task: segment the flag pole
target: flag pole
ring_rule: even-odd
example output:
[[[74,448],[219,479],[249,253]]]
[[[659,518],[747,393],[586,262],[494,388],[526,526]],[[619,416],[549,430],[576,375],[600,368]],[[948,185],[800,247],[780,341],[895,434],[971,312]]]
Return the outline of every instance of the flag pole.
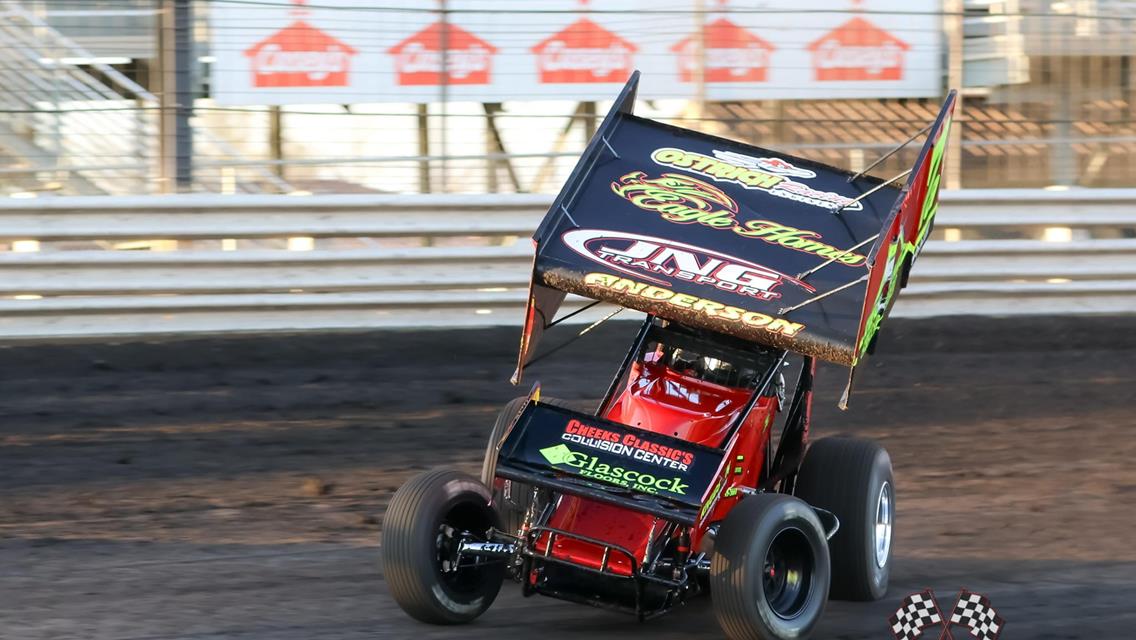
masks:
[[[941,620],[943,623],[943,630],[938,639],[939,640],[954,640],[953,636],[950,631],[951,622],[948,618],[944,617],[938,603],[937,599],[934,599],[933,602]],[[960,596],[961,598],[961,591]]]

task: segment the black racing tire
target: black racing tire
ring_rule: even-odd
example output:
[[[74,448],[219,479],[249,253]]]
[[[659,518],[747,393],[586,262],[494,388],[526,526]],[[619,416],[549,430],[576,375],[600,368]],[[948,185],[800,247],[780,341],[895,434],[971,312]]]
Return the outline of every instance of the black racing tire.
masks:
[[[503,529],[506,533],[517,535],[521,529],[533,499],[531,485],[509,480],[508,496],[495,482],[494,473],[497,464],[498,452],[497,446],[514,419],[520,412],[529,399],[526,395],[509,401],[498,415],[487,442],[481,475],[482,482],[493,489],[491,502],[501,518]],[[541,402],[563,408],[591,413],[592,403],[587,401],[567,401],[554,398],[545,398]]]
[[[432,470],[412,478],[394,494],[383,519],[381,555],[386,579],[393,599],[409,616],[426,623],[444,625],[468,623],[483,613],[496,598],[505,576],[505,563],[501,562],[463,568],[453,572],[445,571],[443,563],[449,555],[444,546],[454,543],[453,531],[468,531],[478,536],[500,526],[499,518],[489,503],[489,490],[473,476],[450,470]]]
[[[830,511],[839,519],[839,529],[829,542],[832,558],[832,579],[830,597],[837,600],[874,601],[883,598],[888,591],[894,537],[895,509],[895,485],[890,457],[883,447],[870,440],[842,437],[819,439],[810,445],[797,477],[795,495],[813,506]]]
[[[746,498],[733,508],[720,527],[711,561],[710,574],[711,598],[716,619],[728,638],[734,640],[787,640],[807,637],[824,612],[829,585],[829,553],[821,523],[811,507],[795,497],[782,494],[757,494]]]
[[[506,430],[528,401],[528,397],[522,396],[509,401],[498,414],[489,436],[483,461],[481,476],[482,483],[492,487],[493,475],[498,455],[497,445],[504,435]]]

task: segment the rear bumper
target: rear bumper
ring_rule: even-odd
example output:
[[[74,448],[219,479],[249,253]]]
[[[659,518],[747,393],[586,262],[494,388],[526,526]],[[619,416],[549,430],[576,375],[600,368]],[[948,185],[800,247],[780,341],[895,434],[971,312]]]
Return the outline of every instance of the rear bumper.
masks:
[[[539,526],[530,530],[521,551],[523,562],[522,576],[525,595],[538,594],[563,600],[634,614],[642,620],[663,614],[681,598],[686,589],[688,580],[684,572],[682,580],[669,580],[646,572],[630,550],[604,541],[547,526]],[[555,550],[558,540],[586,543],[602,549],[598,566],[591,566],[595,562],[579,561],[558,556]],[[629,573],[615,569],[613,559],[617,556],[626,560],[631,569]]]

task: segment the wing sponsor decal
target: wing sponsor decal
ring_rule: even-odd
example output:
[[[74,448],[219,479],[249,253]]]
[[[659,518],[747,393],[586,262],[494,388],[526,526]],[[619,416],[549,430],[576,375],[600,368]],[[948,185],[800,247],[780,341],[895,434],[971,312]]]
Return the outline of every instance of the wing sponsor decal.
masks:
[[[914,249],[917,254],[921,252],[929,234],[939,203],[939,189],[942,176],[942,163],[949,138],[953,119],[947,118],[944,122],[942,130],[932,148],[931,162],[929,167],[925,184],[925,192],[921,210]]]
[[[553,470],[646,494],[678,501],[689,507],[700,507],[704,495],[721,468],[723,453],[719,450],[665,435],[536,402],[527,407],[501,447],[499,465],[512,466],[521,465]]]
[[[883,230],[874,250],[871,273],[861,314],[862,318],[854,364],[867,353],[882,324],[904,284],[904,272],[918,257],[933,225],[939,202],[939,188],[942,176],[944,153],[948,143],[953,111],[953,98],[948,98],[945,114],[940,115],[941,125],[928,141],[931,146],[923,151],[899,207],[890,225]],[[883,260],[882,270],[878,265]]]
[[[612,191],[623,197],[639,208],[656,211],[669,221],[683,224],[698,223],[719,227],[729,226],[738,208],[736,202],[720,189],[707,183],[681,174],[665,173],[657,178],[648,178],[644,171],[634,171],[623,176],[611,184]]]
[[[686,498],[690,484],[678,475],[663,476],[607,462],[603,458],[574,450],[563,443],[542,449],[538,451],[552,467],[567,466],[583,477],[626,488],[642,493],[667,495],[679,498]]]
[[[696,455],[690,451],[649,441],[632,433],[622,433],[583,423],[575,418],[568,422],[561,437],[562,441],[632,459],[668,469],[686,472],[694,461]]]
[[[816,232],[761,219],[741,222],[735,217],[739,210],[737,203],[720,189],[695,178],[679,174],[665,173],[654,179],[642,171],[632,171],[611,184],[612,191],[640,209],[657,213],[665,220],[677,224],[698,224],[711,228],[727,230],[744,237],[757,239],[767,243],[829,259],[834,258],[841,264],[856,267],[866,263],[865,255],[844,250],[821,241],[823,237]],[[770,176],[777,179],[784,179],[779,176]]]
[[[782,294],[776,290],[786,282],[799,287],[810,293],[815,292],[814,287],[793,277],[755,263],[709,249],[656,237],[616,231],[589,229],[575,229],[563,234],[562,239],[566,246],[583,257],[621,272],[664,286],[669,285],[669,279],[651,277],[656,274],[670,279],[690,282],[766,301],[780,298]]]
[[[864,255],[846,251],[820,241],[822,235],[810,230],[802,229],[767,220],[751,220],[733,230],[744,237],[759,239],[767,243],[822,257],[826,259],[835,258],[838,263],[850,266],[861,266],[867,261]]]
[[[753,168],[770,173],[778,175],[811,179],[816,177],[816,172],[798,167],[783,159],[775,157],[756,157],[731,151],[723,151],[714,149],[713,153],[715,157],[724,162],[740,166]]]
[[[899,292],[901,271],[897,266],[903,252],[901,246],[902,242],[901,235],[897,232],[887,243],[881,246],[882,250],[880,256],[885,260],[883,272],[880,282],[875,291],[875,295],[870,304],[871,311],[865,324],[865,330],[862,334],[857,353],[862,354],[867,352],[872,340],[877,334],[888,311],[891,299]],[[865,306],[869,306],[869,301],[866,297]]]
[[[651,155],[652,160],[662,166],[696,173],[719,182],[728,182],[750,189],[760,190],[775,196],[799,202],[827,210],[843,207],[847,211],[863,210],[862,202],[854,202],[854,198],[831,192],[818,190],[806,184],[792,180],[789,176],[804,177],[815,177],[815,172],[799,168],[779,158],[756,158],[730,152],[714,151],[714,156],[708,156],[701,153],[670,147],[663,147],[654,150]]]
[[[623,296],[630,296],[651,302],[655,306],[670,307],[684,314],[694,314],[709,319],[715,319],[761,329],[768,332],[791,337],[795,336],[805,329],[805,325],[780,318],[688,294],[679,293],[665,287],[656,286],[607,273],[590,273],[585,276],[584,283],[586,287],[603,290]]]

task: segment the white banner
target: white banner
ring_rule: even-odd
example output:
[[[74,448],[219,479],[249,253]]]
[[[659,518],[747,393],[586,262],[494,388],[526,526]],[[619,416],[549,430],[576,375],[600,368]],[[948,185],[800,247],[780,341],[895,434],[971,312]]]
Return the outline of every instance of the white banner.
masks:
[[[768,0],[754,10],[755,3],[703,2],[711,11],[698,17],[692,0],[607,0],[590,5],[580,0],[448,0],[445,21],[437,9],[440,3],[349,0],[264,0],[247,3],[211,2],[212,94],[219,104],[280,104],[538,100],[543,99],[610,100],[633,69],[643,70],[641,99],[692,98],[698,94],[700,75],[706,99],[819,99],[941,96],[943,80],[940,5],[935,0],[857,0],[855,8],[834,9],[832,0]]]

